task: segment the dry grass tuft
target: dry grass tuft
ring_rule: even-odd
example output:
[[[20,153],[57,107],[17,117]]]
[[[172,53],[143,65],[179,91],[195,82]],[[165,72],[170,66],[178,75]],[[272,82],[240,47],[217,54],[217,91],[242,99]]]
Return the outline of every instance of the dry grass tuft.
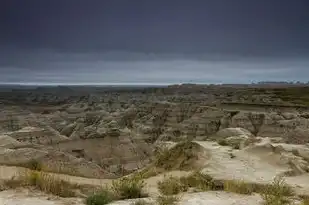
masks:
[[[71,197],[75,196],[75,192],[74,191],[77,187],[77,185],[71,184],[51,174],[39,171],[35,171],[31,170],[33,171],[25,171],[24,174],[23,174],[19,176],[21,180],[27,186],[32,186],[43,192],[55,195],[62,197]]]
[[[264,190],[263,190],[261,194],[265,205],[289,205],[291,202],[289,198],[289,197],[294,195],[294,193],[291,187],[288,186],[282,178],[278,177],[277,178],[276,177],[272,183],[272,184],[266,186]]]
[[[180,178],[181,182],[187,186],[188,187],[195,188],[199,190],[205,191],[212,190],[218,190],[216,184],[211,176],[208,175],[200,172],[201,171],[196,171],[189,175],[190,176],[182,177]]]
[[[188,189],[188,188],[187,184],[183,183],[182,182],[180,178],[178,177],[169,176],[168,178],[166,175],[162,181],[158,181],[157,186],[158,184],[158,188],[161,194],[166,195],[175,195],[182,192],[186,192]]]
[[[228,180],[224,182],[224,190],[228,192],[231,192],[241,194],[251,195],[255,190],[255,189],[254,185],[247,183],[243,181],[235,180]]]
[[[46,193],[56,195],[62,197],[71,197],[75,196],[75,190],[78,189],[78,186],[74,184],[68,183],[68,182],[58,178],[55,176],[51,174],[39,171],[31,170],[26,170],[24,171],[19,173],[19,175],[8,180],[5,180],[4,183],[5,188],[31,187],[35,187],[34,188]]]
[[[127,199],[142,198],[147,196],[147,195],[144,191],[145,184],[143,180],[139,177],[126,177],[118,180],[114,180],[112,183],[111,188],[111,190],[117,198],[118,199]]]

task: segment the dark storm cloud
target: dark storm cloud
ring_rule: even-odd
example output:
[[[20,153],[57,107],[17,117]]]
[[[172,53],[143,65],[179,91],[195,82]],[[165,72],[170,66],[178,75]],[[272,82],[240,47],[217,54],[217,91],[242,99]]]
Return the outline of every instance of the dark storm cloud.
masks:
[[[296,1],[288,0],[218,0],[168,1],[132,0],[52,0],[29,0],[25,1],[13,0],[3,0],[0,7],[0,72],[0,82],[16,82],[20,81],[31,82],[129,82],[176,82],[193,80],[207,82],[248,82],[252,80],[262,80],[267,78],[281,80],[287,79],[296,80],[306,80],[303,76],[308,73],[309,39],[309,4],[308,0],[300,0]]]

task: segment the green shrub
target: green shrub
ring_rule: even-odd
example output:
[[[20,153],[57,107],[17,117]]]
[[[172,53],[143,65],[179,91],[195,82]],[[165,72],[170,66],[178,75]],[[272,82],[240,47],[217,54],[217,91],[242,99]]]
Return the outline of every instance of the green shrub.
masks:
[[[115,196],[119,199],[125,199],[142,198],[148,196],[143,191],[145,184],[143,180],[141,178],[137,177],[131,177],[129,178],[123,178],[112,182],[111,190],[114,192]]]
[[[157,186],[158,184],[158,188],[161,194],[168,195],[173,195],[177,194],[181,192],[184,192],[188,190],[188,186],[186,184],[182,183],[179,177],[172,177],[174,176],[166,177],[166,175],[162,181],[158,181]]]
[[[266,186],[264,190],[263,190],[261,194],[265,205],[286,205],[290,204],[290,201],[289,196],[295,195],[291,187],[288,186],[282,178],[278,177],[276,177],[272,183],[272,184]]]
[[[86,205],[104,205],[109,203],[113,201],[114,199],[114,198],[111,192],[107,189],[103,189],[99,192],[94,194],[87,197],[86,200]]]

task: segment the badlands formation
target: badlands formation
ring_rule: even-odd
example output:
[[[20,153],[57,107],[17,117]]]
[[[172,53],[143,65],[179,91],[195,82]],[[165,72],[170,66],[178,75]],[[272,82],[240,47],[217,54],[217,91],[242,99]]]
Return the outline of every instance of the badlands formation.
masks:
[[[0,87],[0,177],[1,181],[0,204],[11,205],[48,205],[85,204],[88,198],[101,187],[112,185],[116,181],[128,177],[142,175],[145,185],[144,190],[148,196],[145,200],[152,204],[161,194],[159,185],[167,176],[183,178],[197,171],[215,181],[223,183],[230,181],[261,186],[271,184],[278,176],[294,193],[289,203],[301,204],[303,199],[309,192],[309,98],[305,95],[309,91],[308,87],[285,87],[281,88],[238,86],[174,85],[176,86],[147,88],[111,87]],[[189,189],[178,193],[176,204],[187,205],[191,204],[224,205],[254,205],[265,204],[265,198],[257,191],[246,195],[224,188],[220,190],[199,191]],[[75,184],[74,195],[69,197],[57,196],[45,189],[29,186],[13,186],[19,175],[37,169],[66,183]],[[113,204],[138,204],[135,199],[122,199],[109,202]]]

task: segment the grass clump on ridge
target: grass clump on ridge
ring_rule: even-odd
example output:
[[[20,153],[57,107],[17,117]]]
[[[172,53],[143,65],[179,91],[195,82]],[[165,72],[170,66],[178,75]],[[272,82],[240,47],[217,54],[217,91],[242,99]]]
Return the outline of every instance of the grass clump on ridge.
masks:
[[[199,145],[193,142],[189,141],[185,141],[177,144],[173,147],[169,149],[165,148],[158,153],[154,161],[154,166],[158,168],[162,168],[165,170],[188,170],[197,168],[195,163],[199,158],[199,153],[201,152],[200,148],[201,149]]]
[[[171,148],[166,147],[156,150],[154,159],[150,165],[144,169],[133,174],[140,177],[144,179],[158,175],[167,171],[176,170],[181,170],[186,171],[193,170],[201,168],[201,161],[204,160],[200,158],[206,158],[206,152],[196,143],[187,140],[178,143]]]

